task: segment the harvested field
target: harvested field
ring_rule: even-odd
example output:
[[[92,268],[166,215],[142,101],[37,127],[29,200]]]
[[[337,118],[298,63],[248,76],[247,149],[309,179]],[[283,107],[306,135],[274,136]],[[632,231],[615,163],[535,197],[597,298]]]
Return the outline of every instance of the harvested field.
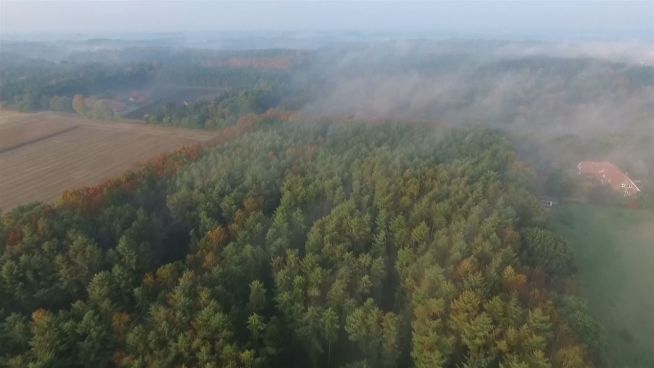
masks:
[[[137,167],[156,155],[175,150],[178,146],[202,143],[212,138],[214,134],[209,132],[148,126],[134,123],[100,122],[79,117],[49,113],[26,114],[0,110],[0,209],[7,211],[17,206],[35,201],[53,201],[65,190],[83,186],[98,184]]]

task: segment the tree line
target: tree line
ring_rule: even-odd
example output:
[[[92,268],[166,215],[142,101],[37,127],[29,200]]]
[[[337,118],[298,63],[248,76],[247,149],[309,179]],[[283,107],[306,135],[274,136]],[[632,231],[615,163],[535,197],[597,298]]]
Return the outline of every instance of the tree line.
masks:
[[[261,114],[278,105],[278,99],[277,94],[268,89],[247,89],[225,92],[221,96],[208,100],[202,100],[185,104],[167,103],[144,115],[146,123],[197,129],[219,129],[233,125],[242,117],[251,114]]]
[[[23,111],[53,110],[69,112],[73,110],[72,99],[74,95],[102,95],[117,89],[133,88],[144,84],[151,79],[155,68],[149,64],[136,64],[113,66],[102,64],[85,64],[81,65],[46,62],[38,63],[33,62],[23,65],[0,68],[0,102],[8,106]]]

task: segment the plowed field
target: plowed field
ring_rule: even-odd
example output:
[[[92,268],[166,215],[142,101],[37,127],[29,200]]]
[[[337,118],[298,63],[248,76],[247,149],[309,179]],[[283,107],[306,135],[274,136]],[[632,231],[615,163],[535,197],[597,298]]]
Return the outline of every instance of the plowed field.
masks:
[[[133,123],[104,122],[85,119],[77,116],[48,113],[31,114],[0,110],[0,209],[5,212],[17,206],[35,201],[51,201],[57,198],[64,190],[84,186],[97,184],[137,167],[158,154],[173,151],[179,146],[197,144],[211,139],[214,135],[209,132],[157,127]]]

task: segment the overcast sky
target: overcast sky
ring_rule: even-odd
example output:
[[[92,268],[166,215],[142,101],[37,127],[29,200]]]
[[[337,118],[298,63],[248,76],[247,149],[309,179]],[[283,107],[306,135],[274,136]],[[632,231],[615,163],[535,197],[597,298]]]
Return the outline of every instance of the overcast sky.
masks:
[[[414,31],[437,30],[475,34],[486,32],[516,36],[537,34],[557,38],[654,38],[654,1],[580,1],[568,2],[536,1],[476,1],[472,2],[430,1],[417,2],[395,1],[261,1],[255,2],[197,1],[22,1],[0,0],[0,30],[3,34],[22,33],[72,33],[185,32],[234,30],[397,30]]]

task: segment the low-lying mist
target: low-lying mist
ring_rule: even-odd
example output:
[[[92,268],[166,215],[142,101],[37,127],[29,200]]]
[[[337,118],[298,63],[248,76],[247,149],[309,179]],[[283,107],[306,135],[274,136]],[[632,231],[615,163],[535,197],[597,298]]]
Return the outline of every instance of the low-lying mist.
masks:
[[[651,128],[654,120],[654,66],[645,64],[645,60],[625,53],[617,55],[612,59],[591,57],[593,53],[580,51],[575,55],[567,48],[510,44],[462,41],[435,43],[390,43],[327,53],[299,78],[313,79],[316,75],[320,83],[315,96],[303,109],[306,113],[330,115],[340,114],[363,118],[382,118],[398,120],[438,121],[445,124],[480,124],[558,133],[587,134],[594,132],[619,131],[626,128]]]
[[[356,119],[423,122],[449,126],[489,126],[503,129],[516,138],[527,140],[532,146],[526,150],[537,151],[550,161],[593,159],[616,160],[640,176],[647,176],[654,171],[654,155],[647,149],[654,140],[654,58],[651,45],[609,44],[559,44],[471,41],[376,43],[375,44],[324,51],[309,68],[295,77],[296,82],[316,85],[314,94],[301,109],[306,114],[324,116],[343,116]]]

